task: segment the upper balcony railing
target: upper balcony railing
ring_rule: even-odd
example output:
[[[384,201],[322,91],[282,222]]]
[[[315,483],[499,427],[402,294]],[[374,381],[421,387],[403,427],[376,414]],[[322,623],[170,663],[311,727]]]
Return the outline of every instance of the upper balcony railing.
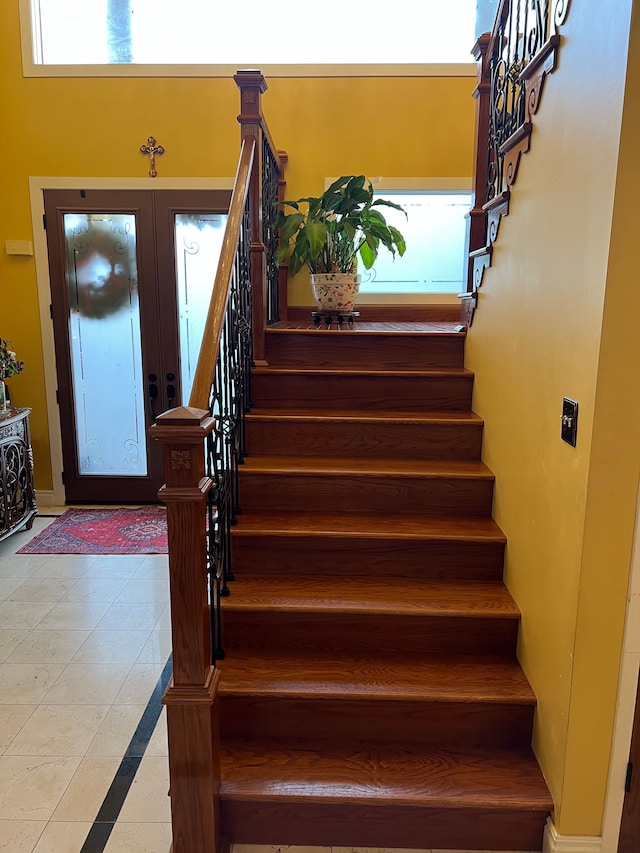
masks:
[[[470,214],[469,241],[469,258],[466,293],[462,294],[463,315],[470,324],[477,301],[477,293],[484,271],[491,263],[492,247],[497,235],[501,217],[508,213],[511,189],[517,177],[521,156],[529,150],[534,115],[538,109],[546,75],[555,69],[561,37],[558,30],[567,17],[570,0],[501,0],[492,32],[481,36],[472,50],[478,65],[478,82],[474,94],[476,101],[476,121],[474,201]]]

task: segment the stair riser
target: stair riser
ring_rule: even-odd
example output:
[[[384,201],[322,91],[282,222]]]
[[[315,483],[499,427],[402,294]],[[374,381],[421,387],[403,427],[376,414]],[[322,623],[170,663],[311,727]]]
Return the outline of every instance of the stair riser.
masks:
[[[249,416],[246,423],[248,451],[251,455],[289,455],[293,446],[299,456],[315,455],[378,458],[396,458],[476,460],[480,458],[482,439],[482,424],[462,423],[433,424],[335,422],[331,421],[320,422],[289,418],[285,420],[259,419]]]
[[[465,339],[463,334],[430,336],[403,334],[381,334],[371,335],[345,330],[344,334],[319,330],[310,334],[305,332],[267,333],[266,348],[266,359],[271,366],[291,365],[296,366],[320,366],[373,369],[407,369],[458,368],[463,366]]]
[[[460,746],[529,747],[533,721],[533,707],[519,704],[468,702],[439,702],[332,699],[306,699],[293,696],[276,698],[239,695],[230,695],[225,691],[223,673],[220,711],[222,737],[279,737],[361,739],[384,742],[400,742],[409,740],[426,744],[454,742]]]
[[[362,409],[366,411],[461,411],[470,410],[473,378],[467,374],[449,377],[429,376],[386,376],[380,375],[360,376],[292,373],[276,374],[253,373],[251,395],[255,408],[306,408],[324,411]]]
[[[234,566],[238,577],[245,571],[284,574],[320,574],[342,576],[358,575],[363,576],[434,578],[481,580],[500,580],[503,574],[504,545],[500,543],[451,542],[380,539],[352,537],[311,536],[247,535],[234,528],[232,534]]]
[[[395,475],[351,475],[270,473],[251,472],[241,469],[240,474],[239,501],[244,512],[266,509],[277,512],[294,512],[302,509],[311,512],[381,513],[381,523],[389,513],[413,515],[435,513],[441,516],[488,516],[492,512],[493,480],[488,478],[399,476]]]
[[[240,609],[229,599],[230,604],[223,603],[223,646],[231,652],[235,646],[258,649],[311,650],[369,652],[380,650],[409,654],[429,653],[511,655],[515,653],[518,623],[515,618],[473,617],[461,617],[444,615],[414,616],[383,613],[369,614],[337,613],[318,611],[291,611],[272,608],[268,610]]]
[[[308,803],[295,796],[289,799],[275,797],[269,801],[230,800],[225,793],[223,777],[221,796],[221,815],[226,841],[230,843],[323,846],[410,848],[418,849],[499,850],[520,851],[541,850],[547,813],[524,809],[434,808],[389,805],[377,800],[370,804]]]

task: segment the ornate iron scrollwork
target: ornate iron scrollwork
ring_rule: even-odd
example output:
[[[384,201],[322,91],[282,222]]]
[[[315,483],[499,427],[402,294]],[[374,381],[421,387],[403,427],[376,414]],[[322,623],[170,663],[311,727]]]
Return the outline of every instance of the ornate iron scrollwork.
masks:
[[[235,522],[238,511],[238,468],[246,452],[245,416],[250,407],[250,380],[252,361],[252,311],[250,269],[250,210],[248,202],[244,212],[238,250],[236,254],[210,398],[210,412],[215,419],[215,427],[208,437],[206,459],[207,473],[214,484],[208,495],[207,523],[208,527],[208,544],[207,563],[212,625],[213,656],[218,659],[223,658],[220,599],[228,594],[228,583],[233,579],[231,571],[231,527]]]
[[[514,157],[509,162],[510,170],[505,169],[505,154],[519,142],[522,151],[526,150],[519,137],[528,136],[531,105],[528,101],[530,85],[526,69],[530,63],[538,58],[556,29],[557,20],[564,20],[569,0],[553,3],[549,0],[503,0],[492,37],[489,62],[491,87],[486,191],[485,202],[489,202],[509,187],[515,178]]]
[[[267,309],[267,323],[272,323],[279,320],[279,309],[278,266],[275,260],[275,254],[278,244],[278,234],[275,224],[278,206],[278,194],[280,171],[276,157],[269,144],[267,137],[263,135],[262,154],[262,237],[266,255]]]

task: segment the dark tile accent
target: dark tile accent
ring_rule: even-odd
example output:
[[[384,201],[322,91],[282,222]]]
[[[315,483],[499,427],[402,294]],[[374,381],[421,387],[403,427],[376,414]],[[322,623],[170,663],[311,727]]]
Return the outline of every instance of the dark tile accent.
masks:
[[[116,822],[162,710],[162,698],[172,674],[172,660],[170,656],[154,689],[107,793],[84,843],[79,853],[103,853],[109,837]]]

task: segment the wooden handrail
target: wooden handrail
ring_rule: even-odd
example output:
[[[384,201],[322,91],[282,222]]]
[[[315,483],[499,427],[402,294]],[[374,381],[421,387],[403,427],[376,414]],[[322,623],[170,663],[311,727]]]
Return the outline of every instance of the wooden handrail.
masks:
[[[188,405],[200,409],[209,409],[209,399],[215,366],[218,355],[223,322],[229,294],[229,289],[250,182],[256,146],[255,139],[245,138],[242,143],[241,152],[219,260],[201,346]]]

